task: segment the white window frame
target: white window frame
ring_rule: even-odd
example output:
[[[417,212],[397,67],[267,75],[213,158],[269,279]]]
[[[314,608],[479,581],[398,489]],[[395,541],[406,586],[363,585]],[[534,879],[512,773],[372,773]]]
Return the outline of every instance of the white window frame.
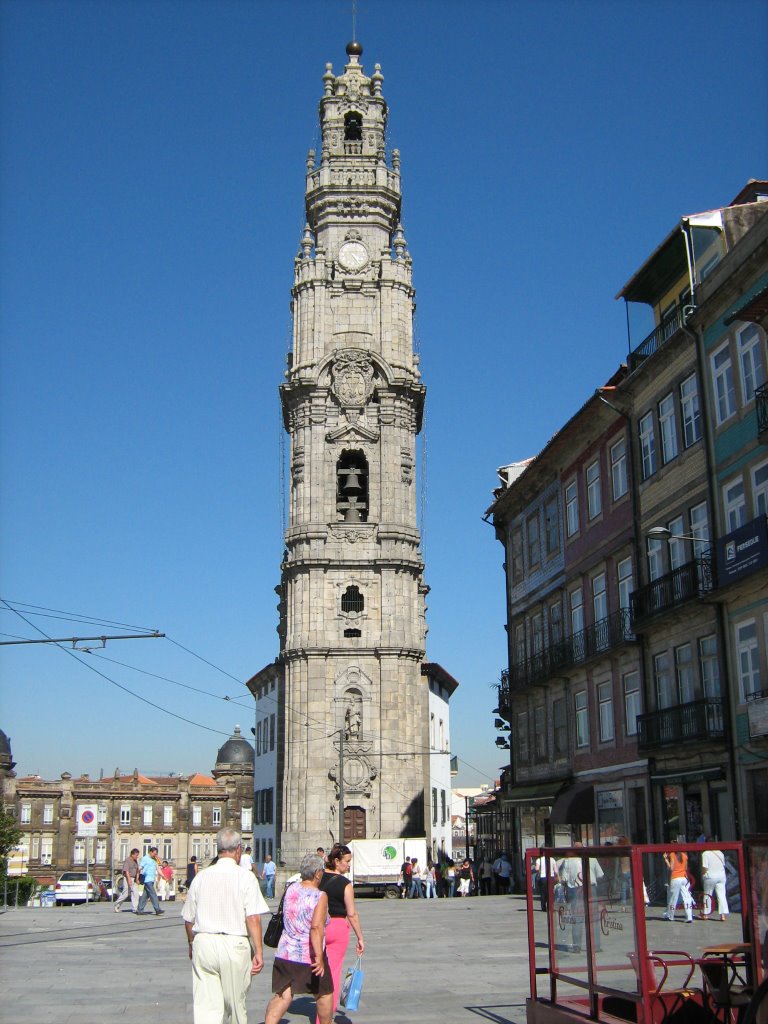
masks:
[[[172,860],[173,856],[172,852],[173,848],[173,843],[172,839],[168,838],[163,838],[163,859],[170,862]]]
[[[123,804],[120,808],[120,826],[131,825],[131,804]]]
[[[151,826],[153,817],[153,805],[149,804],[143,805],[142,826]]]
[[[648,577],[650,583],[664,575],[663,543],[659,538],[653,537],[646,537],[646,555],[648,570]]]
[[[605,571],[593,576],[591,581],[592,589],[593,611],[593,622],[597,623],[608,616],[608,602],[607,577]]]
[[[74,839],[73,852],[73,864],[78,865],[85,864],[86,860],[86,840],[82,838]]]
[[[613,501],[617,500],[628,492],[628,475],[626,445],[626,438],[623,437],[610,447],[612,490]]]
[[[569,592],[569,597],[571,628],[571,637],[579,633],[584,629],[584,612],[583,589],[580,585]]]
[[[632,557],[628,556],[617,563],[617,586],[619,601],[619,607],[624,610],[629,611],[631,607],[630,596],[634,589],[633,580],[633,568]]]
[[[721,425],[734,416],[737,410],[733,368],[729,343],[727,342],[710,356],[716,420],[717,426]]]
[[[575,536],[579,531],[578,487],[577,481],[574,479],[564,487],[564,500],[566,512],[566,534],[568,538]]]
[[[212,826],[217,828],[221,828],[221,820],[222,816],[221,811],[221,806],[217,805],[212,807]]]
[[[40,844],[40,861],[41,865],[50,865],[52,860],[53,850],[53,836],[42,836]]]
[[[662,464],[666,465],[678,455],[678,443],[677,436],[674,393],[669,392],[658,404],[658,413],[661,444]]]
[[[657,471],[657,462],[656,445],[653,413],[649,411],[638,422],[643,481],[649,478]]]
[[[637,736],[639,731],[638,718],[642,713],[642,706],[639,676],[639,672],[635,670],[624,674],[622,681],[623,687],[625,719],[625,735],[630,736]]]
[[[42,821],[43,825],[49,825],[53,824],[54,814],[54,803],[44,803],[43,808]]]
[[[251,832],[253,827],[253,810],[249,807],[243,807],[241,810],[241,831],[246,832]]]
[[[100,864],[105,864],[107,860],[107,840],[103,836],[96,839],[95,859],[95,863]]]
[[[574,695],[575,734],[576,747],[583,749],[590,747],[589,734],[589,716],[587,694],[587,690],[579,690]]]
[[[680,705],[685,705],[696,699],[696,683],[694,672],[693,650],[690,641],[675,647],[674,651],[675,671],[678,699]]]
[[[668,540],[668,549],[670,570],[672,571],[680,567],[686,563],[686,541],[679,538],[685,534],[685,529],[683,516],[681,515],[669,521],[667,525],[670,532],[670,536]]]
[[[612,681],[605,681],[597,685],[598,713],[599,724],[600,742],[604,743],[613,741],[615,736]]]
[[[694,559],[699,559],[709,547],[710,541],[708,508],[706,500],[689,509],[689,533],[697,539],[692,542]]]
[[[98,807],[98,825],[106,825],[108,818],[108,809],[106,805],[100,804]]]
[[[697,375],[693,373],[680,384],[680,397],[684,444],[686,448],[690,447],[700,439],[702,435]]]
[[[545,538],[545,548],[547,557],[554,554],[560,549],[558,504],[557,499],[553,498],[544,504]]]
[[[746,493],[743,478],[739,475],[722,485],[722,497],[726,532],[730,533],[746,523],[747,517]]]
[[[587,510],[588,520],[592,521],[600,515],[602,511],[601,478],[599,458],[597,459],[585,469],[585,477],[587,497]]]
[[[765,383],[766,377],[765,366],[763,358],[761,333],[757,325],[750,323],[739,329],[736,334],[736,341],[743,405],[753,402],[756,388]]]
[[[698,638],[697,646],[698,652],[699,671],[704,697],[710,699],[720,699],[721,693],[719,663],[716,633]]]
[[[760,666],[760,656],[757,623],[755,619],[749,619],[735,624],[734,631],[736,642],[736,657],[739,682],[740,702],[744,703],[749,695],[762,690]],[[748,630],[751,635],[746,636]]]
[[[20,804],[19,824],[31,824],[32,810],[32,803],[26,801]]]
[[[538,511],[527,517],[526,524],[526,547],[528,570],[537,567],[541,564],[541,535]]]
[[[768,460],[754,467],[751,472],[753,510],[755,518],[761,515],[768,515]]]
[[[675,689],[672,678],[669,651],[664,651],[654,655],[653,664],[654,687],[656,696],[657,708],[661,710],[676,706]]]
[[[163,812],[163,826],[173,826],[173,805],[164,805]]]
[[[193,804],[192,809],[192,827],[202,827],[202,805],[198,804]]]
[[[549,633],[550,643],[555,644],[561,642],[563,638],[562,617],[562,605],[560,599],[549,604]]]

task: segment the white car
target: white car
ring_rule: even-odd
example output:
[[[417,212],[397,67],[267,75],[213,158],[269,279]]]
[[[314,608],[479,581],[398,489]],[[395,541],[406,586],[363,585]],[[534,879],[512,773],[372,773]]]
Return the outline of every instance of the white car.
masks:
[[[56,905],[95,902],[101,899],[100,887],[89,872],[81,871],[69,871],[62,874],[55,885],[55,897]]]

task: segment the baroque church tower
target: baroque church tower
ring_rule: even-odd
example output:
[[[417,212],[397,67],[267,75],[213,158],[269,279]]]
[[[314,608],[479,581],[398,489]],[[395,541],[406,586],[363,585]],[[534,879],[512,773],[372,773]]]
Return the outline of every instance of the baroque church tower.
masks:
[[[430,755],[430,666],[424,666],[426,633],[424,568],[417,525],[416,437],[421,428],[425,393],[413,344],[414,294],[411,262],[401,224],[400,156],[394,149],[388,164],[385,152],[387,113],[379,64],[369,78],[363,71],[360,43],[347,45],[348,62],[338,77],[327,63],[319,111],[323,150],[307,154],[306,225],[295,262],[292,294],[293,342],[281,395],[284,425],[290,439],[290,501],[280,588],[280,657],[248,683],[257,700],[257,729],[269,710],[265,700],[278,701],[275,761],[275,843],[284,860],[334,840],[426,835],[425,798],[435,766]],[[267,777],[257,759],[255,788],[258,794]]]

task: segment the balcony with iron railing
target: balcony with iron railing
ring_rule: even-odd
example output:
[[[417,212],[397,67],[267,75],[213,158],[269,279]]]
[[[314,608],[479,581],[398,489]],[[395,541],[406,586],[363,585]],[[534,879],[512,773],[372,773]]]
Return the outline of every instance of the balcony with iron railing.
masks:
[[[627,609],[621,609],[567,638],[550,644],[527,659],[512,664],[509,671],[502,672],[499,688],[499,706],[501,715],[510,709],[512,692],[521,690],[535,683],[545,680],[634,640],[632,631],[630,614]]]
[[[648,620],[659,614],[666,612],[693,599],[703,597],[714,589],[713,563],[710,556],[706,555],[690,561],[633,592],[630,597],[633,628],[638,629]]]
[[[642,755],[662,747],[724,739],[725,734],[722,701],[718,699],[699,699],[680,705],[656,711],[639,716],[638,752]]]
[[[755,389],[755,403],[757,422],[757,433],[759,438],[768,432],[768,382]]]
[[[628,365],[630,373],[637,369],[644,362],[662,348],[683,326],[686,306],[676,306],[673,312],[666,317],[630,354],[628,358]]]

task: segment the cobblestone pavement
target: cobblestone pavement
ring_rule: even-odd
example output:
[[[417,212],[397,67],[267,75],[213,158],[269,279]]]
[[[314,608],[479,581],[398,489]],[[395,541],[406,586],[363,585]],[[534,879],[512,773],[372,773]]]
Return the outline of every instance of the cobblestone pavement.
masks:
[[[165,917],[138,917],[127,911],[115,916],[112,906],[104,903],[82,907],[12,910],[0,915],[0,1021],[4,1024],[71,1024],[106,1024],[124,1019],[136,1024],[192,1024],[191,973],[179,903],[164,903]],[[525,1024],[525,1000],[528,990],[528,963],[525,907],[522,896],[416,901],[358,899],[366,942],[365,977],[361,1007],[353,1016],[355,1024],[479,1024]],[[248,998],[249,1024],[261,1024],[269,997],[273,951],[267,949],[264,972],[253,981]],[[314,1023],[314,1002],[306,997],[296,999],[285,1021]],[[337,1021],[350,1020],[339,1011]]]

